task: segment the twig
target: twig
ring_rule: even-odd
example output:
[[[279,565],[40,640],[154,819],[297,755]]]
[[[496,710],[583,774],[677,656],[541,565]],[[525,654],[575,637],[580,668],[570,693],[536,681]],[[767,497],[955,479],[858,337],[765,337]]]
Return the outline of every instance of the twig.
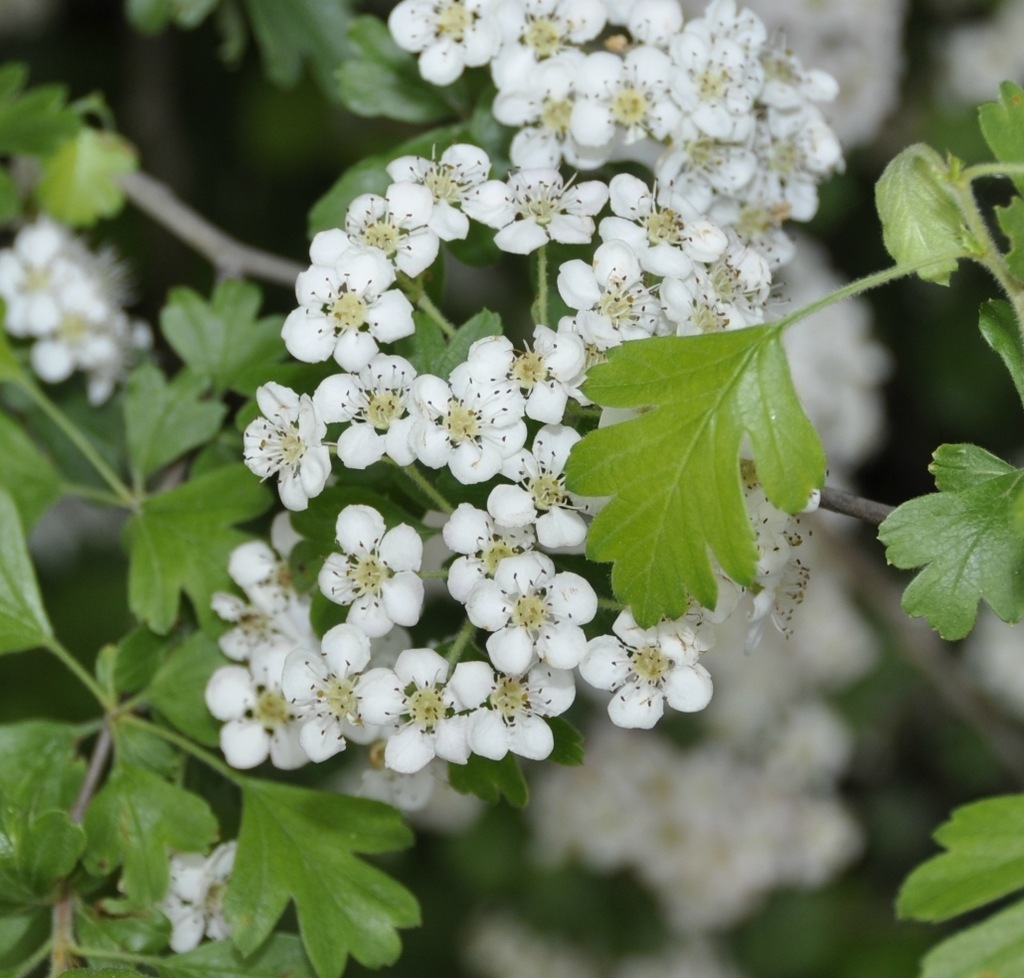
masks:
[[[81,786],[69,814],[71,821],[76,824],[81,824],[84,820],[86,809],[96,790],[110,756],[113,741],[109,725],[105,722],[99,733],[91,754],[87,770]]]
[[[167,185],[144,173],[138,171],[121,176],[120,184],[127,197],[134,205],[210,261],[222,277],[250,277],[275,284],[292,287],[303,267],[289,259],[243,244],[216,227],[179,199]]]
[[[837,488],[825,487],[821,489],[820,508],[826,510],[853,517],[877,526],[893,511],[894,507],[861,497]]]

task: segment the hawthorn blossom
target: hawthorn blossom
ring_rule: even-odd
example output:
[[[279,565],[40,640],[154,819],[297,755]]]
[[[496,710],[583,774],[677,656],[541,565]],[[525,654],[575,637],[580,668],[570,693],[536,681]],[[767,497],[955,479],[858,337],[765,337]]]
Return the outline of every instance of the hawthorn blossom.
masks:
[[[19,230],[10,247],[0,251],[0,294],[6,305],[4,327],[12,336],[23,337],[49,333],[57,327],[61,316],[60,295],[64,287],[87,278],[80,264],[67,256],[69,252],[75,253],[80,246],[66,228],[52,220],[43,217]]]
[[[467,615],[473,624],[492,633],[485,642],[488,654],[496,669],[511,675],[521,675],[527,672],[538,658],[557,669],[571,669],[579,663],[586,651],[586,638],[580,625],[591,621],[597,609],[597,597],[589,583],[579,575],[571,572],[556,573],[554,564],[546,555],[530,552],[502,559],[491,579],[483,579],[472,590],[466,604]]]
[[[402,0],[392,11],[388,19],[388,27],[396,44],[404,50],[419,54],[418,64],[421,77],[435,85],[445,86],[459,78],[466,67],[477,67],[488,63],[499,50],[501,39],[500,28],[494,18],[492,0]]]
[[[337,456],[347,468],[363,469],[380,460],[385,454],[399,465],[410,465],[415,458],[409,444],[414,418],[408,413],[411,405],[411,387],[417,373],[410,363],[402,357],[377,354],[357,373],[334,374],[322,381],[313,395],[313,404],[324,423],[349,422],[348,426],[337,439]]]
[[[606,15],[603,0],[522,0],[518,2],[498,4],[497,14],[505,42],[501,52],[492,64],[492,71],[496,79],[502,75],[505,62],[511,59],[519,60],[526,54],[534,68],[542,61],[594,40],[605,26]]]
[[[490,227],[498,229],[494,241],[500,249],[517,254],[528,254],[552,240],[568,244],[588,244],[592,238],[595,228],[593,217],[606,203],[608,196],[607,186],[599,180],[566,185],[560,173],[554,168],[521,169],[510,176],[507,182],[492,180],[481,185],[465,202],[464,209],[472,217]]]
[[[366,248],[375,250],[399,270],[414,278],[433,263],[439,251],[439,237],[428,225],[434,209],[434,196],[426,186],[407,182],[397,182],[389,186],[384,197],[371,193],[363,194],[352,200],[346,212],[345,231],[351,241]]]
[[[179,955],[198,947],[204,936],[214,941],[223,941],[231,936],[232,928],[224,918],[223,907],[227,883],[232,873],[237,843],[233,840],[218,845],[207,856],[197,853],[173,853],[170,858],[168,890],[158,908],[171,922],[170,949]]]
[[[489,512],[477,508],[468,503],[460,503],[442,528],[443,541],[458,556],[449,568],[447,583],[451,596],[461,603],[465,604],[474,586],[481,580],[492,577],[500,564],[506,558],[531,550],[536,539],[532,525],[513,527],[504,525]]]
[[[626,608],[613,623],[614,636],[601,636],[588,642],[586,655],[579,664],[580,674],[588,683],[598,688],[613,691],[607,710],[612,722],[621,727],[650,729],[662,717],[666,703],[675,710],[693,712],[704,709],[711,700],[712,684],[710,674],[698,661],[699,656],[708,646],[684,619],[662,622],[649,630],[638,627],[630,610]]]
[[[295,358],[308,363],[323,362],[331,357],[346,370],[359,371],[378,352],[378,343],[392,342],[413,333],[412,305],[401,292],[389,289],[395,278],[394,268],[381,251],[354,246],[342,232],[320,232],[314,239],[311,255],[323,259],[298,275],[295,292],[301,306],[289,314],[282,327],[282,337],[288,350]]]
[[[489,178],[491,166],[490,159],[484,150],[470,144],[454,144],[443,151],[439,160],[430,160],[416,156],[399,157],[388,164],[387,171],[393,180],[423,185],[432,193],[433,206],[427,225],[443,241],[465,239],[469,230],[469,221],[459,208],[468,195]]]
[[[323,491],[331,471],[330,450],[321,443],[326,433],[326,424],[317,414],[311,398],[274,382],[269,382],[256,389],[257,403],[264,416],[248,424],[243,436],[244,461],[248,468],[264,480],[275,474],[279,475],[278,488],[281,499],[286,508],[295,511],[306,510],[309,500]]]
[[[587,525],[580,512],[586,505],[584,499],[566,491],[564,470],[572,447],[582,438],[576,430],[562,425],[546,425],[537,433],[531,451],[521,451],[504,462],[501,473],[518,485],[499,484],[493,488],[488,499],[488,509],[498,521],[512,527],[535,526],[538,542],[546,548],[578,547],[586,539]]]
[[[243,769],[255,768],[269,757],[273,765],[281,769],[295,769],[308,762],[308,757],[299,743],[299,722],[281,689],[282,670],[289,651],[280,647],[260,649],[252,655],[246,666],[230,664],[215,671],[208,682],[205,691],[206,706],[215,718],[224,722],[220,732],[220,745],[227,761],[232,767]]]
[[[455,675],[488,667],[483,663],[459,663],[450,682],[446,682],[448,664],[442,656],[430,649],[407,649],[400,654],[393,669],[375,668],[365,673],[360,684],[362,715],[366,721],[395,729],[387,739],[384,755],[385,767],[400,773],[412,774],[422,769],[436,756],[455,763],[467,763],[470,751],[468,740],[468,717],[462,712],[479,704],[460,700],[452,689],[456,682]]]
[[[326,597],[337,604],[349,606],[347,622],[360,628],[371,638],[386,635],[395,624],[410,626],[419,621],[424,595],[423,580],[416,574],[422,564],[423,542],[411,526],[402,523],[388,531],[382,515],[370,506],[349,504],[340,512],[336,522],[336,540],[342,552],[329,554],[319,574],[319,588]]]

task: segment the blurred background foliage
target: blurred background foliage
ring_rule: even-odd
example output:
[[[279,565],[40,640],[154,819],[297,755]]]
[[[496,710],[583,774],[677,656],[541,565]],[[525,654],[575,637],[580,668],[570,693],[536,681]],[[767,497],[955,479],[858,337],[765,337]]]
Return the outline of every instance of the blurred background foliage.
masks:
[[[0,55],[27,63],[32,83],[61,82],[74,97],[102,91],[121,131],[138,147],[144,169],[168,184],[203,215],[241,240],[302,262],[307,251],[307,211],[349,165],[414,135],[415,127],[355,117],[324,97],[322,84],[305,70],[287,87],[268,82],[257,46],[251,42],[223,61],[224,36],[211,19],[190,32],[172,28],[148,36],[129,25],[122,0],[0,0]],[[957,803],[1021,787],[997,760],[989,742],[946,701],[880,606],[893,598],[864,587],[856,597],[878,638],[879,665],[833,701],[856,735],[855,754],[840,784],[842,797],[864,829],[864,852],[839,880],[815,891],[779,890],[743,923],[719,937],[742,973],[758,978],[882,978],[915,973],[919,957],[943,930],[894,920],[892,904],[902,877],[934,849],[928,835]],[[615,956],[655,952],[668,938],[653,897],[629,872],[598,876],[575,864],[545,868],[532,859],[523,815],[499,804],[459,833],[423,831],[414,850],[387,862],[424,905],[424,926],[406,935],[406,953],[389,975],[473,974],[464,941],[472,920],[490,911],[511,912],[538,935],[584,949],[599,970]],[[885,390],[888,436],[857,476],[863,494],[893,504],[933,488],[926,467],[937,444],[969,439],[1009,458],[1021,448],[1020,408],[1007,375],[975,330],[978,305],[992,290],[979,273],[964,268],[949,289],[909,281],[870,296],[877,335],[892,351],[894,368]],[[870,139],[860,139],[848,154],[846,171],[826,185],[812,232],[825,243],[838,273],[850,279],[888,264],[873,207],[873,184],[891,155],[919,140],[974,163],[985,154],[971,103],[952,89],[946,61],[954,32],[1007,18],[1022,0],[988,3],[965,0],[915,0],[898,16],[903,66],[863,62],[861,72],[893,72],[897,96]],[[85,662],[130,628],[115,524],[88,516],[75,542],[38,540],[45,598],[58,633]],[[206,294],[213,284],[209,267],[182,244],[129,207],[120,217],[94,231],[130,258],[137,314],[155,323],[169,287],[185,283]],[[90,704],[56,662],[39,654],[0,658],[0,719],[39,715],[75,719],[90,715]],[[883,552],[860,527],[841,544],[881,568]],[[774,0],[758,7],[793,8],[792,16],[810,17],[845,0],[803,3]],[[265,287],[266,307],[284,313],[292,302],[287,290]],[[683,741],[694,738],[695,721],[682,717],[669,732]],[[1017,16],[1016,50],[1024,52],[1024,17]],[[1024,53],[1006,66],[1023,82]],[[554,952],[540,958],[556,974],[560,960]],[[998,204],[1005,189],[994,183],[989,203]],[[503,301],[492,278],[488,302]],[[645,798],[624,801],[642,810]],[[386,13],[387,4],[360,8]]]

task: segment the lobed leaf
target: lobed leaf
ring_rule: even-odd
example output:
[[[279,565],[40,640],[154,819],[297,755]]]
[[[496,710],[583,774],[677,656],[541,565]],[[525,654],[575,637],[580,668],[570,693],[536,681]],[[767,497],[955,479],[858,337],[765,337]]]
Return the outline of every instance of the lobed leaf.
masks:
[[[72,823],[67,812],[52,810],[34,816],[0,793],[0,901],[26,905],[48,899],[58,881],[70,875],[85,849],[85,834],[80,825]]]
[[[66,810],[72,805],[86,768],[77,753],[77,734],[73,726],[46,720],[32,720],[0,726],[0,792],[10,801],[31,815],[56,809]]]
[[[1007,207],[995,207],[995,212],[999,225],[1009,242],[1009,249],[1005,255],[1006,263],[1011,273],[1020,281],[1024,282],[1024,199],[1016,196]]]
[[[227,661],[220,651],[216,641],[202,632],[196,632],[170,654],[157,672],[145,693],[147,699],[157,711],[179,730],[204,746],[216,746],[219,742],[220,723],[209,713],[204,697],[206,685],[213,672]]]
[[[0,489],[0,654],[34,648],[44,643],[54,635],[45,611],[28,551],[17,508],[8,493]]]
[[[472,753],[465,765],[449,764],[449,780],[451,787],[463,794],[472,794],[493,805],[498,803],[503,796],[514,808],[525,808],[529,798],[529,791],[517,757],[510,752],[498,762]]]
[[[928,953],[923,960],[920,978],[1018,978],[1024,978],[1024,900],[994,915],[983,922],[958,933],[944,941]]]
[[[0,488],[9,493],[20,515],[23,527],[28,530],[60,495],[60,478],[49,459],[25,433],[22,427],[5,413],[0,413],[0,456],[5,460],[0,469]]]
[[[191,951],[168,958],[156,967],[161,978],[315,978],[315,973],[311,967],[298,937],[288,934],[274,934],[254,953],[244,958],[230,941],[205,943]]]
[[[689,591],[705,606],[714,607],[718,591],[712,557],[739,583],[751,582],[758,556],[742,490],[739,454],[745,438],[751,439],[758,475],[771,502],[789,512],[799,512],[824,478],[825,457],[819,438],[804,413],[793,386],[778,329],[766,326],[695,337],[667,337],[628,343],[609,352],[608,362],[592,368],[584,391],[599,406],[640,410],[639,417],[589,433],[573,449],[567,469],[569,489],[583,495],[612,497],[591,525],[586,552],[593,560],[613,562],[612,581],[616,596],[631,606],[638,624],[650,627],[663,616],[674,618],[685,613]]]
[[[243,783],[243,808],[235,864],[225,903],[225,914],[234,927],[232,940],[244,956],[253,953],[268,938],[290,901],[294,901],[301,935],[309,960],[319,978],[334,978],[342,972],[349,954],[368,967],[378,967],[395,961],[401,949],[396,928],[418,925],[419,911],[415,900],[402,885],[352,854],[383,852],[407,846],[412,839],[398,812],[378,802],[280,784],[246,779]]]
[[[999,101],[986,103],[979,107],[979,123],[986,142],[996,158],[1001,162],[1014,163],[1024,162],[1024,89],[1012,82],[1006,81],[1001,84]],[[1019,193],[1024,194],[1024,177],[1017,176],[1013,179]]]
[[[1022,403],[1024,406],[1024,347],[1018,322],[1010,304],[1004,300],[989,300],[981,306],[979,322],[979,328],[985,341],[1000,357],[1009,372]]]
[[[974,625],[979,601],[985,600],[1002,620],[1016,623],[1024,614],[1024,538],[1016,527],[1016,512],[1024,486],[1024,473],[974,445],[943,445],[936,451],[932,467],[939,492],[919,497],[897,507],[879,527],[879,539],[885,544],[887,561],[902,569],[922,568],[904,592],[902,606],[910,616],[923,617],[948,641],[965,637]]]
[[[63,87],[50,85],[37,87],[23,92],[28,72],[23,64],[10,63],[0,67],[0,154],[7,155],[20,154],[45,155],[56,151],[61,144],[75,136],[83,124],[77,113],[65,106],[66,94]]]
[[[912,872],[903,885],[897,901],[897,910],[900,917],[931,921],[941,921],[981,906],[1024,888],[1024,794],[985,799],[956,809],[949,820],[935,832],[934,839],[948,851],[930,859]]]
[[[962,220],[956,200],[949,186],[949,168],[936,151],[923,144],[915,144],[904,150],[889,163],[876,185],[875,193],[876,205],[882,225],[884,243],[889,253],[897,263],[915,263],[935,256],[938,260],[917,273],[922,279],[946,285],[957,266],[957,258],[949,255],[965,255]]]

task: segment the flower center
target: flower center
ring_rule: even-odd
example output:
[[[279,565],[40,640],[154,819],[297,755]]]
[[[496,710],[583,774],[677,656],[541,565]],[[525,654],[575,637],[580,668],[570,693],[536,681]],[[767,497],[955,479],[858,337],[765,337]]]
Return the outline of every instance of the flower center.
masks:
[[[652,246],[662,243],[679,244],[683,227],[683,223],[678,214],[670,208],[662,211],[654,211],[646,218],[645,223],[649,242]]]
[[[378,594],[382,585],[390,576],[390,569],[374,554],[356,558],[349,571],[349,578],[357,594]]]
[[[709,68],[700,74],[697,85],[701,100],[717,101],[724,98],[730,78],[729,73],[722,69]]]
[[[50,274],[48,269],[44,268],[30,268],[26,270],[22,286],[23,292],[35,292],[47,290],[50,286]]]
[[[568,100],[557,100],[547,97],[543,101],[540,117],[540,121],[545,128],[560,135],[565,134],[568,130],[572,112],[572,102]]]
[[[556,475],[551,473],[544,472],[529,480],[529,490],[532,494],[537,510],[549,510],[565,502],[566,498],[564,486],[564,476]]]
[[[479,430],[479,420],[476,412],[457,401],[452,401],[449,406],[449,412],[445,421],[445,425],[452,443],[458,445],[477,437]]]
[[[89,331],[89,325],[84,318],[76,314],[68,313],[62,317],[57,331],[60,338],[69,344],[73,344],[85,338]]]
[[[635,651],[631,657],[631,664],[634,674],[640,679],[647,682],[658,682],[673,666],[672,660],[659,648],[655,646],[645,646]]]
[[[280,454],[282,461],[282,465],[293,467],[300,463],[306,451],[306,446],[298,432],[293,428],[284,433],[280,441]]]
[[[461,192],[461,183],[457,178],[455,168],[448,164],[436,163],[424,178],[424,184],[431,192],[435,201],[446,201],[454,204],[460,200]]]
[[[355,679],[339,679],[334,677],[329,682],[325,689],[317,689],[317,696],[321,701],[334,716],[343,719],[356,720],[358,712],[358,703],[354,693],[355,685]]]
[[[546,602],[543,595],[537,593],[520,596],[515,602],[509,619],[513,625],[534,630],[539,629],[548,619]]]
[[[548,196],[540,197],[527,197],[523,204],[523,214],[533,218],[539,226],[547,226],[558,211],[557,201]]]
[[[383,391],[372,394],[368,399],[366,414],[367,419],[377,430],[386,430],[394,420],[404,415],[404,408],[401,397],[395,391]]]
[[[712,332],[727,329],[729,320],[716,308],[706,301],[694,306],[693,315],[693,324],[698,331],[704,333]]]
[[[522,35],[523,43],[534,50],[539,58],[548,57],[558,52],[562,45],[562,32],[558,25],[551,20],[538,18],[532,21]]]
[[[436,28],[438,36],[446,36],[456,41],[462,41],[465,33],[473,23],[475,18],[473,13],[467,9],[460,0],[454,0],[446,4],[437,17]]]
[[[769,159],[769,166],[772,171],[783,176],[794,174],[799,168],[802,162],[802,154],[796,146],[795,141],[787,139],[774,144]]]
[[[441,696],[436,687],[428,687],[416,688],[407,696],[407,710],[411,721],[424,729],[431,730],[442,719],[446,716],[447,709]]]
[[[537,383],[545,379],[547,375],[547,369],[541,355],[535,351],[527,350],[517,356],[513,364],[511,373],[513,378],[524,388],[531,389]]]
[[[633,317],[633,310],[634,296],[626,289],[617,289],[613,288],[603,293],[597,305],[597,311],[602,315],[610,319],[614,326],[618,326],[625,322],[630,321]]]
[[[490,695],[489,702],[492,707],[503,715],[507,721],[511,721],[519,714],[525,713],[529,707],[529,697],[527,691],[519,680],[507,676]]]
[[[481,560],[489,576],[493,576],[498,566],[502,560],[519,552],[505,538],[498,536],[493,536],[490,542],[485,543],[481,551]]]
[[[357,329],[365,323],[367,308],[366,304],[356,293],[342,291],[328,308],[324,308],[323,312],[328,312],[334,321],[336,332]]]
[[[269,733],[291,721],[293,717],[288,704],[283,695],[277,690],[266,688],[260,688],[253,712],[254,716]]]
[[[640,124],[647,115],[649,107],[648,97],[643,91],[634,87],[625,87],[617,92],[612,100],[611,107],[612,116],[619,123],[627,128]]]
[[[384,252],[389,258],[397,251],[397,246],[400,235],[399,229],[392,224],[387,217],[367,225],[362,231],[360,237],[363,243],[369,247],[377,248]]]

